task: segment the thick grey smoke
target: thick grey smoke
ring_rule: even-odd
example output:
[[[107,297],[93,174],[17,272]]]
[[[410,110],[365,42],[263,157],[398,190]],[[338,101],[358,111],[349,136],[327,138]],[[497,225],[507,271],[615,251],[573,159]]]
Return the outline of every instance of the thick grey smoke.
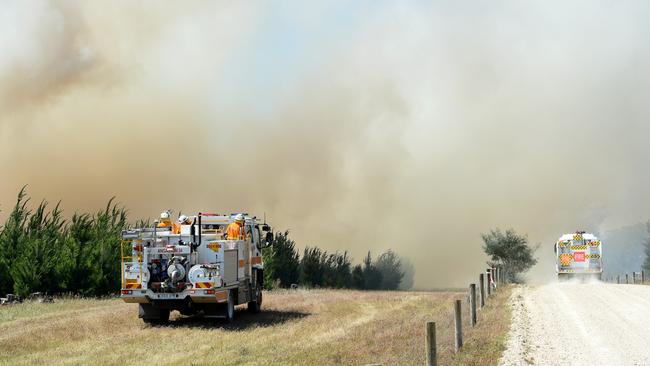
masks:
[[[0,6],[0,207],[7,210],[20,186],[28,183],[34,198],[61,199],[67,211],[98,209],[114,194],[137,217],[154,216],[162,209],[266,212],[277,228],[289,228],[300,244],[350,251],[359,260],[368,248],[376,253],[390,247],[413,259],[418,287],[465,285],[484,264],[479,235],[494,227],[512,227],[543,244],[534,277],[552,276],[550,244],[563,233],[579,229],[596,231],[646,219],[650,195],[647,169],[650,105],[645,101],[650,79],[648,35],[650,5],[644,2],[442,2],[427,5],[419,2],[313,3],[170,2],[166,3],[5,1]]]

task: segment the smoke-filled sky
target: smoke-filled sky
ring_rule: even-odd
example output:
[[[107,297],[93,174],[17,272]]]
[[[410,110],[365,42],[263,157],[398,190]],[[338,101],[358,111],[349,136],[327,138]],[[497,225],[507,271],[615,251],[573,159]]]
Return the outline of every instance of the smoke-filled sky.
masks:
[[[264,212],[277,229],[290,229],[300,246],[317,245],[330,250],[349,250],[358,262],[369,248],[374,254],[391,247],[416,263],[416,287],[465,286],[484,266],[480,234],[494,227],[513,228],[542,244],[532,278],[553,276],[551,244],[563,233],[581,229],[597,232],[648,219],[650,206],[649,171],[650,101],[650,3],[643,1],[352,1],[205,1],[132,1],[1,1],[0,7],[0,209],[6,214],[24,183],[35,200],[61,201],[66,212],[100,209],[112,195],[128,208],[132,218],[155,217],[162,209],[230,212],[242,210],[261,216]]]

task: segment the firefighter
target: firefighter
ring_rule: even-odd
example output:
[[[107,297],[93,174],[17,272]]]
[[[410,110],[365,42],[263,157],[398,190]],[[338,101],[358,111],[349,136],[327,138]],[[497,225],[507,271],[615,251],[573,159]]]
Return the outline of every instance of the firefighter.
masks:
[[[242,235],[242,228],[244,224],[244,216],[241,214],[237,214],[234,219],[234,222],[228,225],[227,230],[227,239],[230,240],[240,240]]]
[[[181,225],[189,225],[192,223],[189,217],[185,215],[181,215],[178,219],[178,223],[173,223],[172,232],[174,234],[180,234],[181,229]]]
[[[172,225],[171,219],[170,218],[171,214],[170,211],[163,211],[160,216],[160,220],[157,226],[158,228],[171,227]]]

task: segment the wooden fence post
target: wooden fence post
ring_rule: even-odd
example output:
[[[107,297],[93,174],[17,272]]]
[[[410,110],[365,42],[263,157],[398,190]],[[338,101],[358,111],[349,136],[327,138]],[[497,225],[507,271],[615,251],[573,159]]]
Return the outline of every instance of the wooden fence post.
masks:
[[[626,272],[625,277],[625,284],[629,284],[628,275]]]
[[[497,282],[501,285],[503,284],[502,279],[502,270],[500,265],[498,268],[497,266]]]
[[[617,284],[620,284],[620,275],[617,275]]]
[[[488,269],[486,271],[487,293],[488,298],[491,294],[491,271],[492,270]]]
[[[455,303],[455,312],[454,310],[455,316],[455,349],[456,353],[459,352],[462,347],[463,343],[462,336],[462,327],[461,308],[461,304],[462,304],[461,300],[456,300]]]
[[[436,335],[435,322],[430,321],[426,323],[426,366],[437,366]]]
[[[495,267],[491,268],[492,280],[494,284],[494,288],[495,292],[496,292],[498,288],[497,277],[498,279],[497,268]]]
[[[470,321],[472,328],[476,325],[477,320],[476,299],[476,284],[470,284]]]
[[[641,270],[641,284],[644,284],[645,282],[644,270]]]
[[[485,292],[484,279],[484,275],[482,272],[479,276],[480,296],[480,308],[483,308],[485,305]]]

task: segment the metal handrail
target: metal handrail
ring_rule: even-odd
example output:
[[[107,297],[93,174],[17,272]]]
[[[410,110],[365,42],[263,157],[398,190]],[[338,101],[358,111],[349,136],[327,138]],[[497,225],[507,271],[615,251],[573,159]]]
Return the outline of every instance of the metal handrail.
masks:
[[[128,260],[132,261],[134,257],[133,255],[133,251],[132,247],[130,255],[125,256],[124,249],[125,244],[131,244],[133,240],[121,240],[120,248],[121,250],[121,288],[124,289],[126,284],[125,271],[125,262]],[[139,281],[142,285],[143,277],[143,255],[142,253],[137,257],[140,271],[139,272]]]

